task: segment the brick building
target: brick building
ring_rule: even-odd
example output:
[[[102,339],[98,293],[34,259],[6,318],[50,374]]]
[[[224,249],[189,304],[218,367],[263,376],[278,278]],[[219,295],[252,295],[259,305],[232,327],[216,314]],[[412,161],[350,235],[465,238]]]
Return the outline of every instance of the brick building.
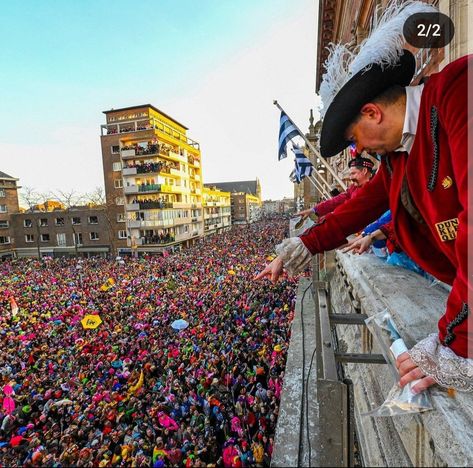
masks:
[[[11,221],[11,214],[19,212],[18,191],[17,181],[20,180],[0,171],[0,258],[9,258],[14,256],[15,248],[15,236]]]
[[[261,186],[259,180],[255,179],[256,180],[229,182],[218,182],[210,184],[204,184],[208,187],[214,186],[221,190],[231,192],[231,216],[233,224],[249,224],[254,222],[261,218],[262,213]]]
[[[190,246],[204,233],[202,202],[202,184],[201,157],[199,144],[187,136],[187,127],[150,104],[105,111],[106,124],[101,126],[101,142],[106,198],[110,213],[118,253],[158,253],[164,250]]]
[[[82,206],[66,210],[62,209],[47,211],[36,210],[12,214],[10,218],[15,237],[16,256],[21,257],[27,257],[31,256],[40,257],[48,256],[55,257],[75,255],[85,256],[100,255],[105,255],[110,252],[113,239],[113,231],[109,228],[110,224],[108,220],[107,210],[103,207],[96,207]]]

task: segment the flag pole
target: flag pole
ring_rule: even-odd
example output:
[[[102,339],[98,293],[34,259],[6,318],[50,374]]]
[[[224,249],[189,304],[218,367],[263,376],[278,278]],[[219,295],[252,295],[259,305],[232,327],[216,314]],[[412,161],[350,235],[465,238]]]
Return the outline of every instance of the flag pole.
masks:
[[[330,195],[321,184],[310,176],[308,176],[309,181],[311,182],[314,187],[318,190],[321,195],[324,195],[324,192],[330,199]]]
[[[330,198],[331,198],[331,196],[329,192],[322,184],[322,183],[312,176],[311,176],[308,178],[318,184],[319,188],[320,187],[319,191],[322,190],[321,194],[323,195],[324,194]]]
[[[315,173],[316,171],[317,177],[318,179],[316,180],[320,179],[319,181],[321,184],[322,185],[326,186],[329,191],[331,188],[330,184],[328,184],[328,183],[324,177],[319,173],[315,167],[314,168]],[[316,179],[315,177],[314,179]]]
[[[320,154],[314,147],[307,138],[301,131],[298,127],[292,120],[285,111],[279,104],[277,100],[274,100],[273,103],[278,109],[285,113],[289,120],[299,132],[300,135],[304,140],[307,145],[310,149],[320,160],[335,179],[341,186],[345,191],[347,188],[345,184],[339,177],[325,159]]]

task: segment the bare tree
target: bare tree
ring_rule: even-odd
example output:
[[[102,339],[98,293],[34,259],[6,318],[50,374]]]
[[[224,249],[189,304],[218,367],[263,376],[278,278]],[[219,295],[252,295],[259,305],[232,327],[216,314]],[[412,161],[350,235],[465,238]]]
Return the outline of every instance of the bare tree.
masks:
[[[52,195],[53,199],[57,201],[63,205],[66,216],[72,227],[73,235],[73,240],[75,252],[75,255],[78,256],[78,249],[77,234],[75,225],[73,222],[73,214],[74,208],[79,206],[85,203],[86,195],[76,193],[74,190],[64,191],[59,190]]]
[[[39,193],[33,188],[24,186],[21,191],[20,196],[22,201],[27,207],[27,212],[31,213],[38,212],[45,212],[45,204],[49,197],[49,194]],[[35,227],[36,243],[37,250],[39,259],[42,260],[40,245],[40,219],[34,219],[34,217],[32,221]]]
[[[85,198],[89,204],[98,207],[103,208],[104,212],[105,219],[107,224],[107,231],[108,233],[112,256],[115,256],[117,253],[114,237],[114,221],[116,214],[116,205],[113,203],[107,200],[106,195],[102,187],[96,187],[94,190],[86,195]]]

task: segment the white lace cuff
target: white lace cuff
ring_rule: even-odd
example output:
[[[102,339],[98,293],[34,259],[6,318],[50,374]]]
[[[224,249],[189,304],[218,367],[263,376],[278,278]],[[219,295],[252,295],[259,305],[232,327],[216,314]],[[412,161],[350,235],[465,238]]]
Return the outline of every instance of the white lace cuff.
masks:
[[[282,243],[278,244],[275,249],[278,256],[282,259],[284,267],[290,276],[293,276],[303,271],[312,258],[312,254],[310,252],[305,246],[299,237],[291,237],[285,239]]]
[[[438,334],[434,333],[418,343],[408,352],[413,362],[428,376],[432,377],[441,386],[454,388],[459,391],[469,392],[473,392],[473,359],[465,358],[457,355],[449,348],[442,345],[439,340]]]

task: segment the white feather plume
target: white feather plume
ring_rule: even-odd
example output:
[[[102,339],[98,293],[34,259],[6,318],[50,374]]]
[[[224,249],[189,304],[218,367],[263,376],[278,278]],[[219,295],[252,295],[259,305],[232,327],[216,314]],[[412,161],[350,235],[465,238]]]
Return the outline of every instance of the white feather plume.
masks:
[[[330,103],[341,88],[346,82],[349,75],[349,66],[355,55],[350,51],[346,45],[342,44],[335,44],[331,43],[328,48],[330,53],[329,57],[325,63],[325,72],[323,76],[319,92],[321,98],[322,108],[320,109],[321,117],[323,117],[328,106],[326,103]]]
[[[320,112],[322,118],[335,96],[350,78],[361,70],[377,63],[383,68],[395,65],[398,61],[406,42],[403,33],[403,26],[408,17],[417,13],[435,13],[439,11],[435,6],[416,0],[394,0],[384,11],[375,30],[352,52],[344,45],[329,44],[330,55],[325,64],[325,70],[319,92],[322,106]]]
[[[410,16],[419,13],[434,13],[439,11],[436,7],[420,1],[416,1],[400,2],[399,0],[391,3],[385,10],[375,30],[360,45],[356,56],[351,64],[350,69],[353,75],[371,64],[379,64],[383,70],[385,67],[394,66],[398,61],[406,42],[403,33],[403,28],[406,21]]]

